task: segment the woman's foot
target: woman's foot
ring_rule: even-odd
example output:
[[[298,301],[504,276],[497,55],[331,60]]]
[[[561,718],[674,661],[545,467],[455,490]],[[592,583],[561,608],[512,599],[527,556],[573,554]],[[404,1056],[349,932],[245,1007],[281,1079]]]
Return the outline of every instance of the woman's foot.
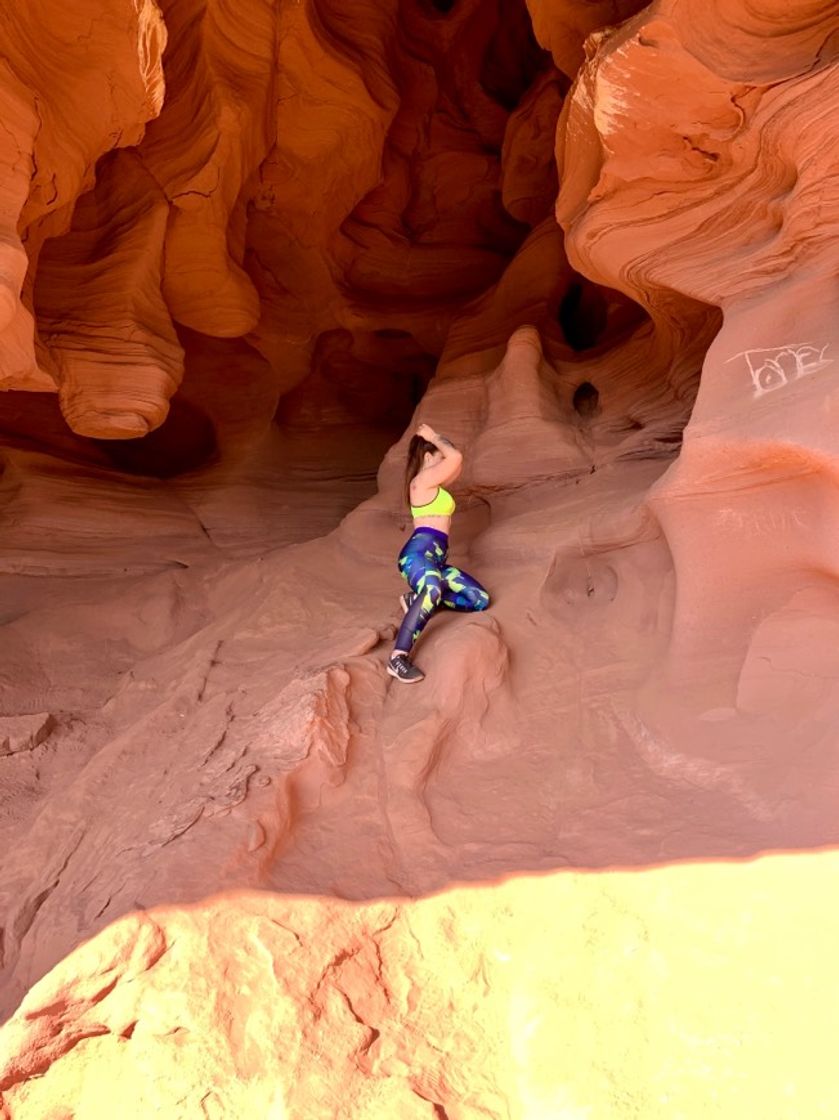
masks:
[[[391,656],[386,666],[387,672],[401,682],[406,683],[417,683],[425,679],[425,674],[411,662],[406,653],[398,652]]]
[[[413,592],[407,592],[400,595],[400,604],[403,614],[406,614],[416,597]]]

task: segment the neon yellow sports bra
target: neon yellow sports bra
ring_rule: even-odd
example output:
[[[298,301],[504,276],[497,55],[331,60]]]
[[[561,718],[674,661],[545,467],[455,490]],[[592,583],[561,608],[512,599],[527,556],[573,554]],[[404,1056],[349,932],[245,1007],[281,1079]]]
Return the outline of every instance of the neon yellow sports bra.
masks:
[[[455,510],[456,502],[449,492],[439,485],[435,498],[432,501],[421,506],[410,506],[412,517],[433,516],[450,516]]]

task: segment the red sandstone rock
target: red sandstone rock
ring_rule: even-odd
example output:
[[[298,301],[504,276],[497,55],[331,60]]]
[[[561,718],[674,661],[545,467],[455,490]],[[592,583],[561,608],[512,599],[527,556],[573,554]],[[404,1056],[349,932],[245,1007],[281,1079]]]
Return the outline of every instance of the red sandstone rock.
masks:
[[[100,1116],[398,1118],[832,1117],[837,1109],[830,1054],[836,999],[835,847],[837,677],[832,496],[833,42],[837,19],[828,5],[654,4],[614,30],[638,5],[543,3],[494,0],[224,5],[215,0],[169,0],[162,6],[113,4],[79,34],[79,13],[44,4],[0,15],[14,32],[0,80],[0,246],[6,245],[0,467],[0,1013],[0,1115],[15,1120]],[[406,691],[383,673],[398,618],[396,554],[410,526],[400,493],[406,441],[422,418],[465,449],[451,555],[491,590],[489,613],[435,618],[416,652],[427,681]]]
[[[141,139],[145,122],[159,111],[164,96],[161,57],[167,36],[155,0],[109,0],[86,32],[75,9],[45,0],[25,5],[4,5],[4,62],[0,75],[4,128],[0,151],[0,290],[5,293],[0,300],[0,375],[5,388],[53,389],[51,361],[46,356],[39,367],[34,354],[31,295],[20,300],[27,268],[33,281],[43,240],[67,230],[77,198],[93,185],[95,160],[113,148],[135,144]]]
[[[756,624],[833,568],[835,525],[822,496],[831,476],[831,440],[825,425],[831,409],[832,320],[826,281],[835,268],[836,242],[828,228],[813,236],[812,206],[832,208],[839,180],[820,159],[833,120],[836,91],[830,52],[822,49],[836,31],[836,12],[830,4],[810,4],[807,9],[759,13],[734,2],[703,9],[664,3],[653,5],[603,42],[581,76],[567,119],[564,178],[557,212],[567,228],[570,260],[598,278],[673,310],[672,290],[723,308],[723,324],[705,358],[701,386],[679,459],[649,496],[673,552],[678,586],[669,671],[682,682],[684,675],[727,679],[730,700]],[[773,27],[772,48],[763,50],[768,19]]]
[[[55,726],[55,721],[52,715],[47,712],[38,714],[0,719],[0,755],[7,755],[20,751],[33,749],[43,743]]]

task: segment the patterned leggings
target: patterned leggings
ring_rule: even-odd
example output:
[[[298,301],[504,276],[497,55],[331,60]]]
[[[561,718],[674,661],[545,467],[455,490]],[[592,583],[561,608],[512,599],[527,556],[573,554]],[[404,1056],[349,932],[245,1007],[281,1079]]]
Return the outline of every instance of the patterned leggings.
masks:
[[[446,564],[448,535],[433,528],[422,527],[415,530],[399,554],[398,565],[401,574],[409,584],[416,596],[404,618],[396,638],[395,649],[409,653],[434,611],[440,605],[457,611],[482,611],[488,607],[490,600],[488,592],[473,578],[456,567]]]

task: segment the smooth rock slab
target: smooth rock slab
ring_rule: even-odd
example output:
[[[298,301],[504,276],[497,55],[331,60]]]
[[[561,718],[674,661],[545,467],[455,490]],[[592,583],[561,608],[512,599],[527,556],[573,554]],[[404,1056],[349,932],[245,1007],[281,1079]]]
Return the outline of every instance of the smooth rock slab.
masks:
[[[49,713],[37,713],[37,714],[6,717],[0,717],[0,756],[5,756],[33,749],[43,743],[56,726],[55,718]]]

